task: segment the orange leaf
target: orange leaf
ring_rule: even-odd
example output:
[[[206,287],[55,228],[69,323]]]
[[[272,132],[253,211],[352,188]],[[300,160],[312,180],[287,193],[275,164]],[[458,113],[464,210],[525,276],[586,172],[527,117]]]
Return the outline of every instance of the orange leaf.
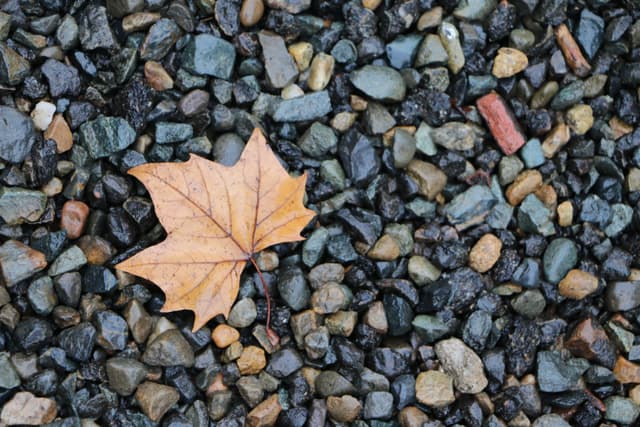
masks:
[[[144,184],[152,197],[156,213],[168,235],[164,241],[137,254],[116,266],[116,268],[152,281],[164,291],[167,299],[162,311],[189,310],[195,313],[194,332],[219,313],[227,317],[238,292],[240,275],[247,262],[258,252],[274,244],[303,240],[299,233],[316,214],[302,205],[307,173],[297,178],[290,177],[270,148],[261,132],[255,129],[238,162],[231,168],[194,155],[185,163],[152,163],[134,167],[128,172]]]

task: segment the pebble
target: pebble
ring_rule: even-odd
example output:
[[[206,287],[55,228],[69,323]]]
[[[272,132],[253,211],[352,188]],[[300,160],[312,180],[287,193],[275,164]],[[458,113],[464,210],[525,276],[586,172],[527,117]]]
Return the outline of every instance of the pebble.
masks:
[[[305,154],[315,158],[321,158],[336,150],[338,139],[333,130],[329,127],[318,122],[314,122],[303,135],[298,142],[298,145]]]
[[[229,79],[232,73],[236,57],[236,52],[232,44],[221,38],[208,34],[199,34],[192,39],[186,47],[183,53],[183,60],[182,65],[188,71],[199,75],[203,75],[215,77],[223,79]]]
[[[442,22],[438,29],[438,34],[447,53],[448,57],[448,66],[452,73],[458,74],[465,64],[465,58],[460,41],[459,33],[457,29],[454,25],[447,22]]]
[[[313,310],[319,314],[330,314],[346,308],[351,301],[352,296],[350,290],[344,286],[334,283],[327,283],[312,294],[310,303]]]
[[[349,423],[354,421],[360,414],[362,410],[362,406],[359,400],[349,395],[345,395],[340,397],[332,396],[328,396],[326,403],[327,411],[331,419],[339,423]]]
[[[36,139],[35,128],[32,119],[19,111],[13,108],[6,106],[0,106],[0,158],[11,163],[18,163],[22,162],[30,151]]]
[[[365,401],[363,415],[363,419],[386,419],[391,417],[393,409],[393,396],[391,393],[384,391],[374,391],[367,394]]]
[[[7,425],[43,425],[52,422],[55,418],[57,414],[57,403],[52,399],[34,396],[31,392],[17,392],[9,401],[5,403],[0,414],[0,420]]]
[[[449,122],[438,128],[433,129],[431,132],[431,137],[434,143],[444,147],[449,150],[456,150],[460,151],[469,150],[473,148],[475,144],[475,133],[472,127],[466,124],[458,122]]]
[[[136,401],[146,416],[150,419],[155,422],[159,421],[169,409],[177,403],[180,397],[178,392],[172,387],[150,381],[146,381],[138,386],[135,396]]]
[[[580,300],[588,296],[597,290],[598,286],[598,280],[596,276],[578,269],[573,269],[568,272],[566,276],[562,279],[558,285],[559,293],[563,296],[568,298]]]
[[[543,260],[543,267],[546,278],[552,283],[559,283],[572,268],[576,265],[578,258],[577,248],[574,242],[566,238],[559,238],[550,242],[544,253]]]
[[[511,155],[518,151],[526,142],[524,135],[519,124],[516,120],[511,110],[501,96],[495,93],[490,93],[478,99],[476,104],[480,113],[485,120],[494,138],[502,150],[507,155]]]
[[[395,239],[389,235],[385,234],[377,241],[367,254],[371,259],[382,261],[392,261],[396,259],[400,256],[400,249]]]
[[[565,24],[560,24],[555,31],[556,37],[566,61],[571,68],[578,77],[586,77],[591,70],[591,66],[584,57],[580,49],[568,28]]]
[[[311,63],[310,68],[310,73],[307,82],[308,87],[313,91],[321,91],[328,85],[333,74],[335,59],[330,55],[321,52],[316,54]]]
[[[351,73],[350,79],[354,86],[368,96],[376,100],[391,102],[395,102],[404,100],[406,92],[406,83],[399,72],[389,67],[373,65],[367,65]]]
[[[117,393],[122,396],[127,396],[131,395],[145,378],[147,374],[147,368],[137,360],[123,357],[114,357],[106,361],[106,372],[110,387]]]
[[[225,324],[220,324],[215,327],[212,333],[211,337],[213,341],[218,348],[225,348],[234,342],[239,340],[240,336],[239,332],[234,328]]]
[[[616,363],[616,349],[603,327],[594,318],[588,318],[576,325],[568,339],[564,342],[564,347],[571,351],[574,356],[583,357],[587,359],[598,363],[610,368]]]
[[[194,362],[194,355],[193,350],[187,341],[178,329],[169,329],[151,340],[142,356],[142,361],[147,364],[153,366],[168,366],[181,365],[187,367],[193,366]]]
[[[3,282],[6,286],[10,287],[21,281],[29,278],[38,272],[47,267],[47,262],[44,254],[16,240],[8,240],[0,246],[0,269],[2,273]]]
[[[246,427],[270,427],[274,426],[282,409],[279,399],[278,394],[273,394],[268,398],[254,408],[247,414],[246,423]]]
[[[63,205],[61,218],[60,221],[60,228],[66,232],[69,239],[76,239],[80,237],[84,230],[87,219],[89,215],[89,208],[84,202],[69,200]]]
[[[447,176],[439,168],[432,164],[421,160],[414,159],[407,165],[407,173],[417,184],[419,188],[419,192],[429,200],[434,200],[439,193],[443,190],[447,183]]]
[[[560,203],[557,208],[558,224],[563,227],[568,227],[572,225],[573,221],[574,211],[572,203],[569,201],[565,201]]]
[[[502,241],[492,234],[485,234],[480,238],[472,248],[469,254],[469,266],[480,273],[484,273],[490,270],[498,260],[500,256],[502,248]]]
[[[580,104],[574,106],[566,112],[566,122],[573,132],[578,135],[584,135],[591,129],[594,123],[593,112],[591,106],[584,104]]]
[[[560,123],[549,132],[546,137],[542,144],[542,148],[545,158],[553,158],[558,151],[570,140],[570,129],[565,123]]]
[[[27,293],[27,297],[32,308],[37,314],[45,316],[51,313],[58,302],[58,299],[54,291],[53,281],[48,276],[44,276],[33,281],[29,286]]]
[[[31,111],[31,117],[34,123],[35,128],[41,131],[45,131],[49,126],[53,119],[53,116],[56,110],[56,106],[53,104],[45,101],[41,101],[36,104],[35,108]]]
[[[160,63],[155,61],[146,61],[144,67],[144,75],[147,82],[155,91],[163,91],[171,89],[174,87],[174,80]]]
[[[106,157],[118,151],[123,150],[130,146],[135,140],[135,131],[126,120],[119,117],[109,117],[101,115],[97,119],[85,123],[80,126],[79,135],[81,144],[86,148],[91,158],[96,159]]]
[[[288,52],[283,38],[274,33],[266,31],[262,31],[258,33],[258,38],[261,45],[265,61],[265,71],[267,80],[270,86],[274,88],[283,88],[294,82],[298,75],[298,69],[293,58]]]
[[[435,353],[440,361],[445,372],[450,375],[457,390],[463,393],[469,393],[473,394],[481,392],[487,386],[488,381],[484,373],[482,362],[475,352],[468,347],[460,340],[456,338],[448,338],[450,339],[439,341],[434,347]]]
[[[241,375],[254,375],[260,373],[266,365],[266,360],[264,350],[255,346],[248,346],[243,349],[242,353],[236,361]]]
[[[310,66],[311,62],[313,58],[313,54],[314,50],[312,44],[307,42],[300,42],[292,44],[288,47],[288,52],[294,60],[300,72],[306,71]]]
[[[531,170],[526,170],[517,176],[515,180],[507,189],[505,193],[507,199],[512,206],[518,206],[528,195],[537,191],[540,189],[543,183],[541,174],[538,170],[530,169]]]
[[[308,121],[318,119],[326,115],[331,111],[332,105],[327,91],[321,91],[285,100],[278,102],[271,113],[271,117],[277,122],[293,122]]]
[[[63,153],[69,151],[73,146],[73,137],[70,128],[62,114],[56,114],[43,135],[45,139],[51,139],[55,141],[58,154],[59,153]]]
[[[236,302],[230,312],[227,321],[230,326],[237,328],[244,328],[250,326],[255,321],[257,314],[255,303],[251,298],[243,298]]]
[[[492,70],[492,74],[499,79],[511,77],[525,70],[528,65],[528,58],[524,53],[517,49],[503,47],[498,50],[498,53],[495,58]]]
[[[563,356],[559,351],[542,351],[537,353],[537,378],[540,390],[544,392],[557,393],[577,388],[582,374],[587,370],[589,364],[585,359],[570,358]]]
[[[637,420],[640,415],[640,406],[632,400],[618,396],[612,396],[607,398],[604,402],[606,408],[605,419],[609,421],[616,422],[622,424],[632,424]]]
[[[607,308],[611,311],[625,311],[633,309],[640,306],[640,281],[618,281],[607,284],[606,299]]]
[[[87,259],[81,249],[77,246],[73,245],[61,253],[50,266],[48,272],[49,276],[55,276],[72,271],[75,271],[79,269],[87,263]]]
[[[258,23],[262,17],[265,9],[263,0],[243,0],[242,5],[239,16],[241,24],[246,27],[250,27]]]
[[[437,408],[444,407],[454,402],[455,398],[452,378],[448,375],[439,371],[428,371],[418,374],[415,386],[417,401],[428,406]]]

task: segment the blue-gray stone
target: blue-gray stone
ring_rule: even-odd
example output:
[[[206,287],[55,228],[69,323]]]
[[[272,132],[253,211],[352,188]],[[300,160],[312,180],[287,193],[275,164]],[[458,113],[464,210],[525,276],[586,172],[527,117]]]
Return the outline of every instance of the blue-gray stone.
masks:
[[[528,169],[536,168],[541,165],[545,162],[545,158],[541,146],[540,139],[534,138],[530,140],[520,149],[519,154]]]
[[[470,223],[476,224],[482,221],[488,214],[491,208],[497,203],[497,199],[488,187],[481,185],[475,185],[458,195],[446,205],[443,211],[450,223],[455,225],[459,224]]]
[[[555,230],[553,222],[551,220],[551,212],[534,194],[529,194],[520,205],[517,217],[518,217],[518,224],[521,229],[526,232],[542,234],[544,236],[549,236],[555,234]]]
[[[357,57],[357,49],[353,42],[347,39],[342,39],[334,45],[331,51],[331,55],[335,58],[336,62],[343,64],[348,64],[356,61]]]
[[[612,213],[611,218],[609,223],[604,230],[606,235],[609,237],[614,237],[621,233],[631,222],[633,217],[633,208],[627,205],[620,203],[612,205],[611,209]]]
[[[618,396],[611,396],[605,400],[606,411],[605,416],[606,420],[618,423],[622,425],[631,425],[637,420],[640,415],[640,406],[631,399]]]
[[[189,124],[185,123],[157,122],[155,129],[155,142],[159,144],[164,144],[185,141],[193,137],[193,127]]]
[[[602,44],[604,39],[605,23],[603,19],[599,16],[586,9],[582,9],[579,22],[575,34],[576,39],[589,59],[592,60],[595,56],[598,50]]]
[[[140,49],[140,56],[142,60],[152,60],[156,61],[160,60],[166,55],[181,36],[181,31],[177,24],[172,19],[162,18],[153,24],[149,30],[143,43]]]
[[[507,203],[502,203],[502,202],[495,205],[491,210],[486,220],[488,225],[494,229],[506,229],[513,216],[514,208]]]
[[[92,159],[96,159],[105,157],[129,147],[135,140],[136,134],[134,130],[127,121],[119,117],[109,117],[101,115],[97,119],[85,123],[80,126],[79,134],[81,143],[87,150]]]
[[[551,283],[556,284],[576,265],[578,257],[577,248],[575,244],[572,240],[565,238],[557,238],[550,243],[545,251],[543,258],[543,267],[546,278]]]
[[[278,291],[280,296],[291,309],[298,311],[307,307],[309,300],[311,294],[304,275],[302,271],[299,267],[290,267],[288,268],[281,269],[278,276]]]
[[[201,34],[194,37],[184,50],[182,64],[185,69],[196,74],[203,75],[208,75],[224,79],[229,79],[232,73],[236,56],[235,49],[232,44],[223,39],[214,36],[209,34]]]
[[[402,35],[398,37],[386,46],[386,54],[391,66],[397,69],[407,68],[412,66],[418,48],[423,38],[423,36],[419,34],[410,34],[408,35]]]
[[[406,84],[401,74],[393,68],[375,65],[366,65],[360,69],[351,73],[350,77],[351,81],[355,87],[373,99],[391,102],[404,100],[406,92]]]
[[[332,109],[330,97],[327,91],[321,91],[290,99],[282,100],[276,104],[274,109],[271,113],[272,118],[277,122],[295,122],[313,120],[320,118],[328,114]]]
[[[36,137],[35,129],[31,118],[14,108],[6,106],[0,106],[0,158],[11,163],[18,163],[22,162],[30,151],[35,141]]]
[[[537,359],[538,365],[537,378],[540,390],[544,392],[555,393],[578,389],[580,386],[581,375],[589,368],[589,364],[585,359],[577,358],[569,358],[558,351],[544,351],[538,353]]]

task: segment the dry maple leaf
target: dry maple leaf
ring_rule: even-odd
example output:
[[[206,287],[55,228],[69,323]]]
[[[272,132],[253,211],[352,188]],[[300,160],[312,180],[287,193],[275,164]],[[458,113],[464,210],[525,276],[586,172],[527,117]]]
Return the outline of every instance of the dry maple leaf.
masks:
[[[116,268],[152,281],[164,291],[166,298],[162,311],[189,310],[194,312],[194,332],[219,313],[227,317],[238,292],[240,275],[247,262],[251,262],[262,277],[253,255],[274,244],[303,240],[300,232],[316,214],[302,205],[307,174],[294,178],[290,177],[270,148],[261,132],[255,129],[238,162],[231,168],[194,155],[185,163],[149,163],[132,168],[129,172],[144,184],[152,197],[156,214],[167,233],[167,238],[162,242],[139,253],[119,264]]]

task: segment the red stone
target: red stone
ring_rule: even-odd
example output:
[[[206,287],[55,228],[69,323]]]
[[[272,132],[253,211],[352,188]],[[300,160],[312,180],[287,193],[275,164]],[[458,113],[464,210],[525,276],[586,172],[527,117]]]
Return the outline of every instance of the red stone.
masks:
[[[60,227],[67,232],[67,236],[71,239],[76,239],[82,235],[89,213],[89,208],[84,202],[70,200],[64,203],[62,210],[61,221]]]
[[[478,99],[476,104],[480,113],[485,120],[494,138],[502,150],[506,155],[510,155],[514,153],[526,143],[523,133],[511,110],[501,96],[495,93],[490,93]]]

